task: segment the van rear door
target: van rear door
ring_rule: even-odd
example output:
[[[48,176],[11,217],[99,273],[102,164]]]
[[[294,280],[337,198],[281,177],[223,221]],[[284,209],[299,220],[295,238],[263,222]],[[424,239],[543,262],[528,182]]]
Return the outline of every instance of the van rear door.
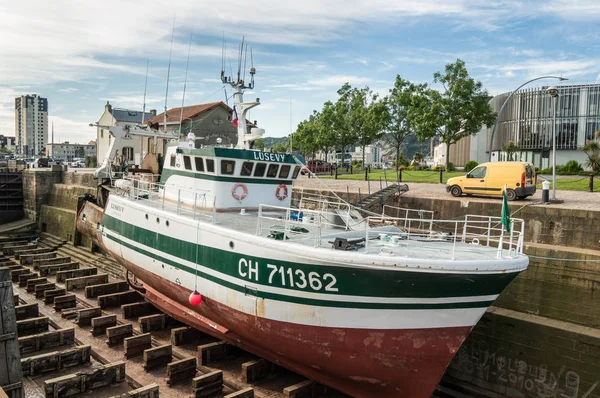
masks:
[[[535,185],[535,170],[532,165],[528,164],[526,165],[525,166],[525,187],[532,186],[530,185]]]

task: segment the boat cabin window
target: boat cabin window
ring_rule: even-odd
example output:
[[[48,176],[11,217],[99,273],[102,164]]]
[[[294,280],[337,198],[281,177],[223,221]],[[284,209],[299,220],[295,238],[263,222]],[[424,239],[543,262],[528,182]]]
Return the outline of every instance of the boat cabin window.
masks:
[[[174,155],[171,155],[170,160],[170,165],[171,167],[175,167],[176,163],[176,155],[172,154]]]
[[[229,160],[221,160],[221,174],[228,175],[233,175],[234,173],[235,165],[235,161]]]
[[[271,178],[275,178],[277,176],[277,172],[279,168],[279,165],[277,164],[270,164],[267,173],[267,177]]]
[[[241,169],[240,175],[243,176],[251,176],[254,164],[253,162],[243,162]]]
[[[214,168],[214,160],[212,159],[206,159],[206,170],[207,172],[214,173],[215,169]]]
[[[300,166],[296,166],[293,173],[292,178],[292,179],[296,179],[298,175],[300,170]]]
[[[195,157],[195,163],[196,171],[204,172],[204,165],[203,158],[201,157]]]
[[[191,164],[191,160],[189,156],[184,156],[183,158],[184,162],[184,166],[186,170],[191,170],[192,168]]]
[[[288,178],[290,170],[291,167],[288,165],[282,165],[280,170],[279,177],[284,179]]]
[[[266,167],[266,163],[257,163],[256,166],[254,173],[254,177],[263,177],[265,173]]]

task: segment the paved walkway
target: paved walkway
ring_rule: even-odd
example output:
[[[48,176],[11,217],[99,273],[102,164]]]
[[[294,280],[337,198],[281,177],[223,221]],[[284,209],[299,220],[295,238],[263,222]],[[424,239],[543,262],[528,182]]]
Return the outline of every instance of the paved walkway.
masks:
[[[512,203],[575,209],[600,211],[600,192],[589,193],[591,192],[557,190],[556,198],[565,202],[561,203],[545,204],[541,202],[542,190],[537,190],[536,194],[523,200],[518,200]],[[294,188],[315,189],[329,189],[338,192],[346,192],[347,190],[352,193],[361,192],[362,196],[368,194],[368,186],[366,181],[346,180],[320,179],[308,178],[303,176],[294,182]],[[471,196],[472,197],[463,196],[459,198],[452,197],[445,189],[445,184],[413,183],[407,183],[409,190],[404,196],[428,198],[441,198],[449,200],[496,202],[501,199],[497,197]],[[371,193],[378,192],[381,183],[377,182],[371,182]]]
[[[19,230],[23,228],[30,227],[35,225],[35,221],[34,221],[27,219],[24,219],[16,221],[0,225],[0,235],[18,231]]]

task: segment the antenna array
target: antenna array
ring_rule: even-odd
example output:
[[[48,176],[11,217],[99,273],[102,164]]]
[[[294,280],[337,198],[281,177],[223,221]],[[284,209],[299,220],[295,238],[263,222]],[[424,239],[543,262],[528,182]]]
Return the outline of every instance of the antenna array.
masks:
[[[221,81],[234,87],[238,87],[241,89],[254,89],[254,77],[256,70],[253,65],[253,55],[251,46],[249,49],[250,50],[251,66],[249,69],[250,79],[250,83],[246,85],[245,81],[246,65],[248,53],[248,45],[243,37],[238,53],[238,61],[237,78],[235,81],[232,76],[225,76],[225,51],[226,49],[224,35],[223,36],[223,47],[221,77]]]

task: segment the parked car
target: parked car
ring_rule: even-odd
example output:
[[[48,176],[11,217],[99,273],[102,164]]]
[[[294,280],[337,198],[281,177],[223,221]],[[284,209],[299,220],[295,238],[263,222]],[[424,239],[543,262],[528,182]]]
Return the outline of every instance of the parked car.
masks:
[[[320,160],[310,160],[302,170],[301,172],[303,175],[307,173],[309,169],[310,171],[311,172],[317,174],[317,173],[321,173],[328,172],[333,169],[335,169],[335,165],[329,164],[328,162]]]
[[[456,197],[466,194],[473,194],[498,196],[503,194],[506,186],[506,194],[508,200],[522,199],[532,195],[536,192],[536,180],[535,169],[533,164],[525,162],[490,162],[481,164],[464,176],[451,178],[447,180],[446,190]]]

